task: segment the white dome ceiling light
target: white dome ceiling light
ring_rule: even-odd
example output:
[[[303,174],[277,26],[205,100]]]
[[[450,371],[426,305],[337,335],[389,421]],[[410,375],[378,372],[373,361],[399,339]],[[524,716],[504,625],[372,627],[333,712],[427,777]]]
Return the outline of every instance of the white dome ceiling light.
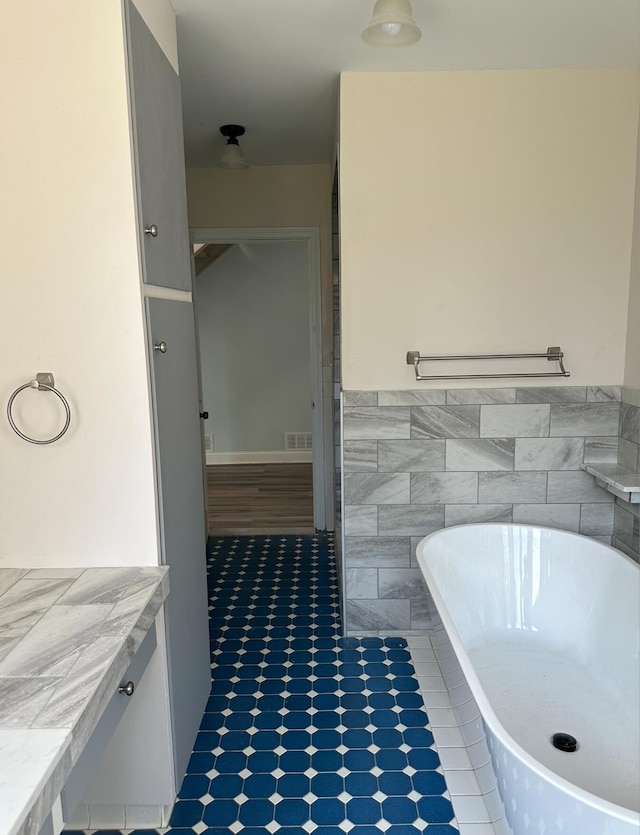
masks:
[[[362,39],[368,44],[374,46],[380,46],[399,47],[412,45],[418,41],[422,35],[421,31],[413,19],[411,6],[409,0],[377,0],[371,21],[362,34]]]
[[[245,128],[238,125],[225,125],[220,127],[220,133],[228,140],[225,147],[216,165],[220,168],[228,170],[247,170],[249,166],[244,157],[244,155],[238,141],[238,137],[245,135]]]

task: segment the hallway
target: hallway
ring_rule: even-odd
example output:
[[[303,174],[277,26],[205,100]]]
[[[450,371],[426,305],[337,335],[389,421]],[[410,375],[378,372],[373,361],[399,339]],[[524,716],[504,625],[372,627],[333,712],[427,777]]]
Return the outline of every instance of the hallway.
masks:
[[[314,534],[313,483],[312,463],[269,463],[264,464],[242,464],[210,465],[206,466],[208,531],[210,536],[220,536],[244,534]]]
[[[333,541],[331,535],[234,537],[210,538],[208,559],[213,689],[171,820],[172,832],[220,835],[243,832],[249,835],[341,835],[347,832],[357,835],[415,835],[428,829],[429,835],[457,835],[455,821],[416,679],[404,638],[341,638]]]

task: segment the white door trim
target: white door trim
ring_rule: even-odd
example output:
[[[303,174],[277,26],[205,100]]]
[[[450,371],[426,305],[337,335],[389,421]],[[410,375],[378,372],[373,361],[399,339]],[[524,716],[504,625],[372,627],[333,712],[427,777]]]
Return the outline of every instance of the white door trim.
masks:
[[[320,315],[321,305],[320,236],[318,227],[266,227],[262,228],[190,228],[190,243],[246,243],[288,241],[304,241],[307,245],[309,272],[309,309],[310,331],[311,376],[313,449],[313,490],[314,524],[317,530],[326,530],[324,443],[321,320]]]

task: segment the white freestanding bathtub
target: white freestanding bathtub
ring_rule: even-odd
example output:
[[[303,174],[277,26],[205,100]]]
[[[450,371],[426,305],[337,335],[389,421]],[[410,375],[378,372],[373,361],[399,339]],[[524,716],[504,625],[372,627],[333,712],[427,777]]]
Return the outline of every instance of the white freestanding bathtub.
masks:
[[[484,792],[492,793],[483,768],[493,768],[506,819],[515,835],[638,835],[640,831],[640,756],[639,566],[619,551],[582,536],[558,530],[523,525],[476,524],[444,529],[424,538],[417,547],[418,561],[446,632],[431,637],[461,731]],[[556,733],[570,734],[577,742],[577,751],[558,750],[550,741]]]

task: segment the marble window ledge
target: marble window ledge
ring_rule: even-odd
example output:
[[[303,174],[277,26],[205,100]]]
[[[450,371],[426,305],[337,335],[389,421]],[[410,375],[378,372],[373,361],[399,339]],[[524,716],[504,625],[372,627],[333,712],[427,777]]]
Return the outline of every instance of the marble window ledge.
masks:
[[[581,464],[582,469],[594,476],[597,484],[622,500],[634,504],[640,503],[640,473],[615,464]]]

